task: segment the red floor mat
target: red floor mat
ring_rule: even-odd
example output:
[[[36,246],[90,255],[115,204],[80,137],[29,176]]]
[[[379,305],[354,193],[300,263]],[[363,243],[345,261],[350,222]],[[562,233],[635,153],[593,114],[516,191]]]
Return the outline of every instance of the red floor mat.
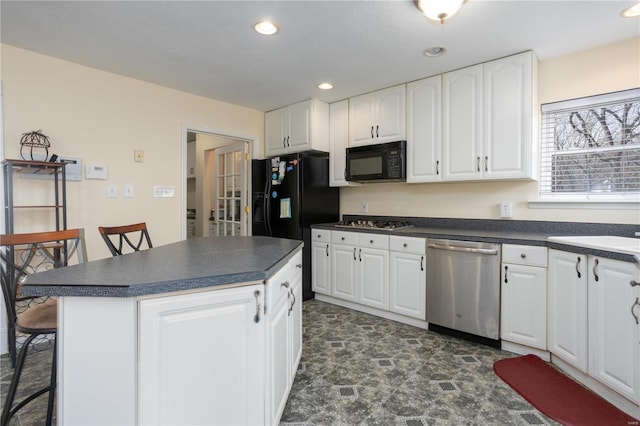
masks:
[[[601,426],[605,425],[618,426],[631,426],[640,425],[639,421],[626,414],[602,398],[553,368],[535,355],[526,355],[518,357],[503,359],[494,363],[494,371],[500,378],[521,395],[538,410],[553,420],[568,426]]]

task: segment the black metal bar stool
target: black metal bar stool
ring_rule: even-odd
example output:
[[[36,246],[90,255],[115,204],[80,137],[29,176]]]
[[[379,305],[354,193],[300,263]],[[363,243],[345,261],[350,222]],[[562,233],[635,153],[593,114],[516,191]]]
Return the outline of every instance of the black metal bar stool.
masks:
[[[56,343],[57,329],[57,300],[46,297],[23,296],[22,291],[22,283],[26,275],[54,268],[67,266],[72,263],[82,263],[86,261],[86,250],[84,242],[84,233],[81,228],[60,231],[20,234],[0,235],[0,248],[1,282],[7,313],[10,355],[14,371],[5,401],[0,422],[0,426],[6,426],[11,418],[21,409],[36,398],[48,392],[47,425],[52,423],[56,385],[57,351]],[[49,384],[23,399],[14,405],[14,401],[29,348],[35,345],[41,336],[52,336],[51,340],[44,340],[53,342],[53,356]],[[25,338],[16,357],[17,345],[17,334]]]
[[[138,251],[142,248],[145,240],[148,248],[153,248],[145,222],[135,224],[110,227],[99,227],[99,232],[113,256],[123,255],[123,249],[126,251]],[[118,243],[117,248],[115,243],[111,238],[115,238],[117,236]],[[133,242],[132,239],[137,240],[137,242]]]

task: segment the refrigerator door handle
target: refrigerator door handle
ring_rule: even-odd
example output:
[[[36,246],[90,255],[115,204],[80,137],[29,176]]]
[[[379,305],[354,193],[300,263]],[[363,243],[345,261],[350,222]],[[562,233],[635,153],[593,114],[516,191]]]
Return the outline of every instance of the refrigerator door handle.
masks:
[[[266,232],[267,236],[272,236],[272,231],[270,221],[270,199],[269,195],[271,188],[271,184],[270,175],[267,175],[267,178],[265,182],[265,188],[263,196],[264,196],[263,201],[263,211],[265,227]]]

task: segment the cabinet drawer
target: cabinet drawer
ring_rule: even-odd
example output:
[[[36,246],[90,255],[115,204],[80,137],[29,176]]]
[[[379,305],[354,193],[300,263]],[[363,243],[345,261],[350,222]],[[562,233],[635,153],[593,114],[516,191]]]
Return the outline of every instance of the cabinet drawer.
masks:
[[[369,234],[358,234],[357,240],[358,242],[358,246],[362,248],[371,248],[382,249],[389,250],[389,235]]]
[[[312,242],[331,242],[331,232],[330,230],[318,229],[313,229],[312,227],[311,234],[311,238]]]
[[[390,236],[389,243],[389,247],[391,251],[395,251],[402,252],[418,254],[425,254],[426,250],[426,241],[424,238],[406,237]]]
[[[349,245],[357,245],[357,233],[352,232],[338,231],[331,231],[331,242],[333,243]]]
[[[547,267],[547,247],[502,244],[502,263],[508,263],[534,266]]]

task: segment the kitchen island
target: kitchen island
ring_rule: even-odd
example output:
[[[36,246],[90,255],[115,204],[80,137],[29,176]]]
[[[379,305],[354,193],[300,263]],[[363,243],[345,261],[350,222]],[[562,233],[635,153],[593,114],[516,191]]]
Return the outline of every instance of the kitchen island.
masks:
[[[192,239],[135,253],[30,275],[24,283],[24,294],[58,296],[58,424],[270,424],[278,420],[293,379],[301,351],[301,242],[267,237],[212,237]]]

